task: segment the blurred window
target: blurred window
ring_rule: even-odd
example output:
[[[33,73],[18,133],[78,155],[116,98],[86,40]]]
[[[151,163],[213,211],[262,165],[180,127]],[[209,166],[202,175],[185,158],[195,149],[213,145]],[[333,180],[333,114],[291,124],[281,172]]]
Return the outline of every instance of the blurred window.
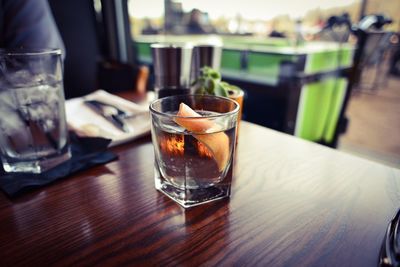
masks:
[[[313,35],[322,29],[330,16],[338,16],[344,13],[349,14],[351,21],[355,22],[359,19],[361,4],[361,0],[306,0],[302,1],[292,0],[281,0],[279,5],[270,1],[248,0],[244,2],[240,0],[151,0],[128,0],[129,13],[131,25],[132,36],[162,34],[180,35],[185,34],[207,34],[211,33],[227,35],[247,35],[283,37],[295,36],[300,29],[303,35]],[[374,3],[382,0],[368,0],[367,11],[371,11]],[[399,0],[386,0],[396,5]]]

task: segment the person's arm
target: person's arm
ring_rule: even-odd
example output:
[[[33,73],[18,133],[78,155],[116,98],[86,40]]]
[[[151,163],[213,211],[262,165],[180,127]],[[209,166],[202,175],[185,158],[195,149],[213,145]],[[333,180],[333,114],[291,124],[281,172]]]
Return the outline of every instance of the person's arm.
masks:
[[[65,57],[65,48],[52,14],[47,0],[2,0],[3,18],[3,44],[5,48],[17,48],[21,47],[30,48],[61,48]]]

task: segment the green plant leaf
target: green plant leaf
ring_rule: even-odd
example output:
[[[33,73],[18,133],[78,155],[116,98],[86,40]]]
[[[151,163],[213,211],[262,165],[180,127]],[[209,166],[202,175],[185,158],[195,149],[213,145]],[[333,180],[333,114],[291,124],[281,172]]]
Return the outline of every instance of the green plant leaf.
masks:
[[[227,97],[229,95],[229,91],[236,91],[241,89],[233,85],[228,84],[227,82],[221,81],[221,75],[218,71],[206,66],[200,69],[200,76],[194,81],[192,85],[195,89],[195,94],[207,94]]]
[[[206,82],[206,92],[211,95],[215,95],[215,89],[217,85],[216,81],[211,79],[208,79]]]
[[[215,95],[220,96],[227,97],[228,95],[227,89],[226,91],[225,89],[219,82],[215,88]]]

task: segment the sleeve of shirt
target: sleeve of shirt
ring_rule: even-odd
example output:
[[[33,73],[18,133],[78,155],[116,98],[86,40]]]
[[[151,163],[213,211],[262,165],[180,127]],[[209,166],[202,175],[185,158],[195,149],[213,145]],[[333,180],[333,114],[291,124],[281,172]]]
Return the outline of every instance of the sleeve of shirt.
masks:
[[[47,0],[3,0],[3,32],[4,44],[6,48],[15,48],[19,47],[32,48],[60,48],[63,52],[63,57],[65,57],[65,48],[52,14]]]

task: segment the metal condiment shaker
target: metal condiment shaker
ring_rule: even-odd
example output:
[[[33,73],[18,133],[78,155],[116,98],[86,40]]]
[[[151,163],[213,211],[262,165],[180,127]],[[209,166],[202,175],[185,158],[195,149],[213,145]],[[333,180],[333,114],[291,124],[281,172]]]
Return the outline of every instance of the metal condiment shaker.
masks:
[[[190,94],[190,79],[192,55],[192,46],[188,44],[166,44],[158,43],[151,45],[155,79],[155,89],[156,97],[159,98],[172,95],[185,94]]]
[[[220,69],[222,51],[222,47],[218,45],[211,45],[206,44],[202,45],[196,45],[193,49],[192,61],[191,72],[191,83],[200,75],[200,69],[205,66],[207,66],[219,71]]]

